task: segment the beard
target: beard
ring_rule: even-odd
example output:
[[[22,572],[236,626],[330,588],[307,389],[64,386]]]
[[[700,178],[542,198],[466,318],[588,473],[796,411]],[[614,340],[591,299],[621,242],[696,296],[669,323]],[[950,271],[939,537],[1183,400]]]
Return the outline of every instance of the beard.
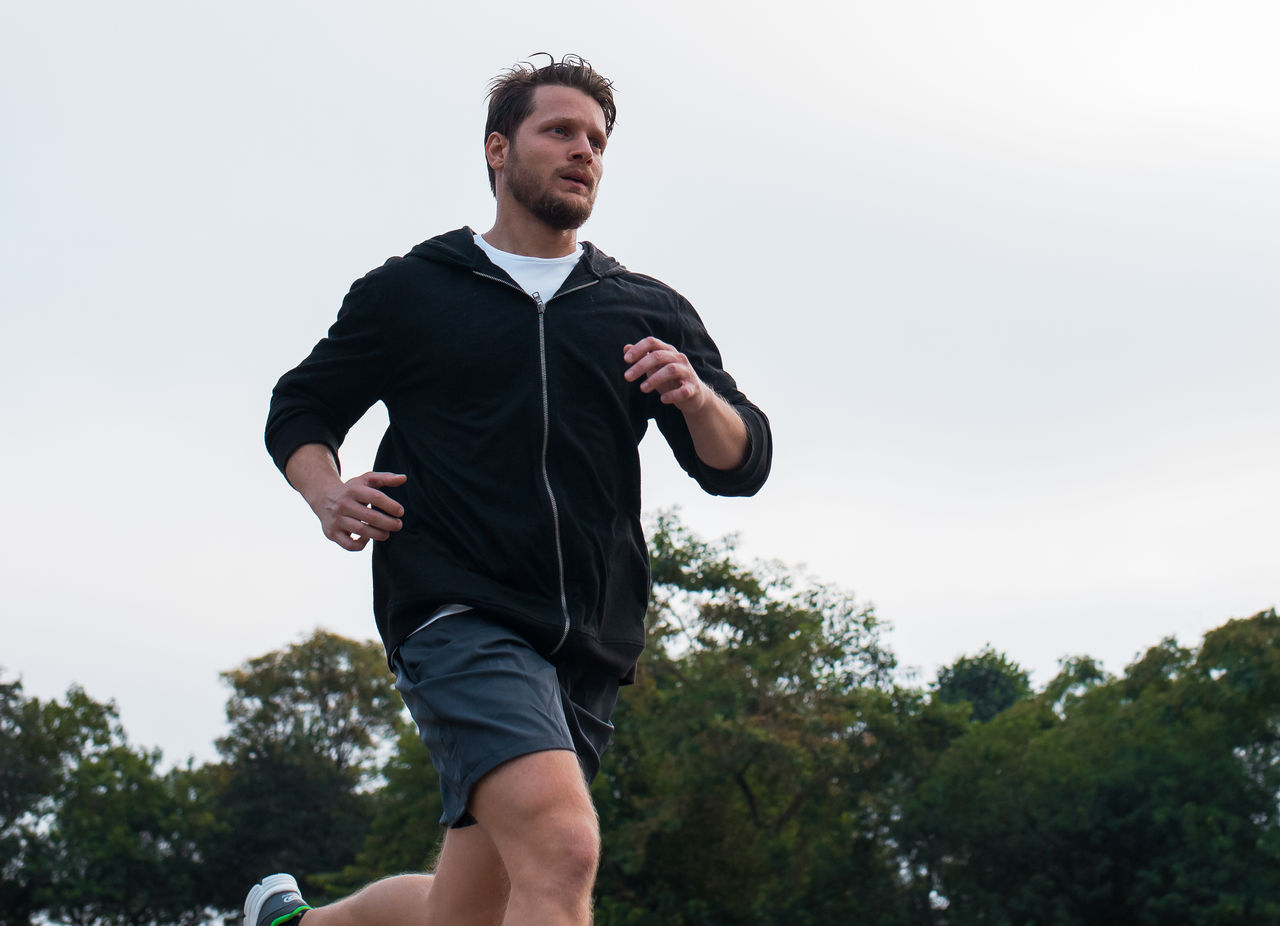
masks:
[[[594,205],[595,187],[584,197],[562,193],[548,188],[530,171],[524,170],[512,147],[507,168],[507,186],[514,200],[530,212],[536,218],[557,231],[575,230],[583,225],[590,216]]]

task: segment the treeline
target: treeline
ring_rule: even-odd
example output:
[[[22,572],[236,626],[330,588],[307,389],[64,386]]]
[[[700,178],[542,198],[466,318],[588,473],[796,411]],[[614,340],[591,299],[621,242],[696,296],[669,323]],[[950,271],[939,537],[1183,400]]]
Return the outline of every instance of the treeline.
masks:
[[[625,691],[615,717],[618,731],[595,787],[605,840],[595,919],[599,925],[907,926],[1280,923],[1280,621],[1274,609],[1213,630],[1194,651],[1164,640],[1115,678],[1086,658],[1064,660],[1060,674],[1037,692],[1017,664],[989,648],[944,667],[929,690],[901,685],[874,613],[842,593],[768,565],[743,565],[728,542],[705,543],[667,517],[651,531],[654,577],[647,651],[636,686]],[[73,688],[62,702],[27,698],[18,682],[0,683],[0,924],[198,924],[220,915],[235,923],[246,886],[273,870],[295,872],[313,904],[338,897],[380,875],[428,868],[439,838],[436,777],[390,683],[380,646],[321,633],[229,672],[228,728],[216,763],[163,771],[160,754],[130,745],[113,708]]]

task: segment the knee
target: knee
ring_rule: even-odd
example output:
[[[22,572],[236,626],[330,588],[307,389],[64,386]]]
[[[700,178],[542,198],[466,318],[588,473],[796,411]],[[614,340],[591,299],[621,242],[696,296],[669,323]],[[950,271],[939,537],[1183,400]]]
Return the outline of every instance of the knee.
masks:
[[[567,892],[573,894],[589,891],[594,883],[600,852],[600,836],[598,822],[594,812],[576,812],[560,811],[547,815],[534,826],[529,846],[532,852],[531,865],[524,869],[531,880],[550,890]]]

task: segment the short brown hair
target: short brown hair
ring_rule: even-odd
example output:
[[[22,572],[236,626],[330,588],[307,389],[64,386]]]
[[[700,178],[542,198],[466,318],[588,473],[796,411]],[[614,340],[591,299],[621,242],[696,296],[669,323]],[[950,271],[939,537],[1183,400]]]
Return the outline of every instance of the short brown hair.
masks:
[[[529,62],[520,62],[490,82],[488,96],[488,111],[485,129],[485,140],[495,131],[510,140],[532,110],[534,90],[541,86],[564,86],[579,90],[594,100],[602,108],[607,138],[611,134],[616,118],[616,108],[613,96],[613,82],[596,72],[588,62],[576,55],[565,55],[558,63],[553,55],[542,51],[530,57],[546,55],[551,63],[536,68]],[[488,168],[491,191],[496,192],[496,180],[493,168]]]

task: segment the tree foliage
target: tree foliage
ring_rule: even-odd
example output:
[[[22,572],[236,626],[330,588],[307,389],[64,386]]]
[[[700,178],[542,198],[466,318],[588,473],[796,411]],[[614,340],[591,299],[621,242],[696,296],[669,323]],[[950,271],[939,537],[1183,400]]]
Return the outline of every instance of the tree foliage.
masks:
[[[405,721],[402,726],[395,749],[382,770],[384,785],[371,795],[367,833],[353,861],[339,871],[318,875],[311,879],[330,896],[345,896],[367,883],[389,874],[430,870],[444,833],[437,823],[443,811],[438,780],[428,753],[412,723]]]
[[[877,842],[864,803],[877,752],[868,721],[887,696],[893,660],[881,644],[875,614],[838,590],[792,578],[774,564],[746,568],[735,560],[731,543],[706,544],[667,516],[651,530],[655,583],[648,620],[649,645],[635,688],[624,693],[617,714],[617,732],[596,787],[607,842],[599,887],[602,923],[830,922],[870,912],[879,894],[893,891],[890,855]],[[853,890],[830,860],[852,858],[862,874]]]
[[[652,526],[653,593],[648,618],[648,651],[615,713],[616,735],[595,785],[605,846],[598,885],[596,920],[602,926],[782,926],[970,926],[1068,926],[1116,923],[1166,926],[1280,922],[1280,620],[1274,610],[1224,624],[1193,647],[1162,640],[1115,678],[1086,656],[1065,659],[1057,676],[1035,691],[1021,667],[989,646],[942,669],[930,690],[900,684],[876,614],[845,593],[772,563],[743,564],[729,540],[706,542],[666,515]],[[232,689],[218,763],[165,770],[159,754],[129,745],[114,709],[73,688],[62,702],[26,698],[19,682],[0,682],[0,926],[195,924],[215,909],[233,919],[247,885],[273,870],[289,870],[305,879],[308,899],[321,903],[384,875],[429,866],[440,838],[438,785],[425,749],[403,714],[378,645],[319,633],[223,674]]]
[[[233,693],[226,707],[230,732],[217,742],[221,755],[232,760],[263,758],[294,752],[326,757],[337,770],[353,769],[364,775],[372,770],[381,743],[395,736],[402,703],[392,686],[381,645],[355,641],[318,629],[309,639],[247,661],[242,667],[222,674]]]
[[[66,765],[78,749],[80,734],[61,722],[62,713],[56,704],[43,704],[37,699],[24,697],[21,681],[0,683],[0,925],[27,924],[39,909],[37,895],[40,885],[31,865],[40,843],[39,828],[56,806],[55,795],[60,789]]]
[[[367,833],[375,799],[369,786],[377,781],[377,761],[399,729],[401,703],[392,685],[380,645],[351,639],[319,630],[307,639],[253,659],[222,676],[233,691],[226,707],[230,732],[217,743],[225,763],[208,777],[210,803],[222,827],[208,845],[207,862],[216,886],[214,904],[228,909],[242,899],[245,887],[271,871],[284,870],[319,876],[351,866]],[[320,878],[312,881],[308,897],[321,901],[333,897]]]
[[[199,892],[201,844],[209,814],[181,771],[159,772],[160,753],[138,750],[128,743],[113,704],[99,703],[74,686],[63,703],[24,699],[18,683],[2,685],[0,735],[4,739],[2,783],[4,862],[0,891],[0,923],[29,924],[38,916],[79,926],[141,926],[201,923],[209,914]]]
[[[971,718],[979,722],[986,722],[1031,693],[1030,678],[1028,673],[1001,653],[995,651],[989,645],[976,655],[962,657],[954,663],[939,670],[935,692],[937,699],[946,703],[967,702],[971,707]]]
[[[1165,640],[1128,668],[1123,678],[1086,684],[1051,684],[1045,692],[1076,690],[1074,697],[1054,704],[1046,695],[1019,704],[954,740],[922,783],[911,838],[928,846],[929,875],[949,906],[947,924],[1053,923],[1214,924],[1280,921],[1280,835],[1275,812],[1280,783],[1277,721],[1280,715],[1280,624],[1273,611],[1230,623],[1207,635],[1198,653]]]

